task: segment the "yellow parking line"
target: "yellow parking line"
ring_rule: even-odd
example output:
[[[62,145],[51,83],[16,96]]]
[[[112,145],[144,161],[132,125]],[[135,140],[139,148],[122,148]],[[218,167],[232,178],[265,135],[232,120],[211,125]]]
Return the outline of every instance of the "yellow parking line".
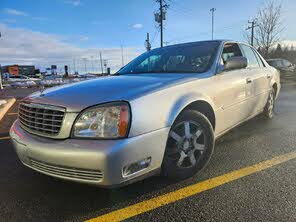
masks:
[[[0,137],[0,140],[7,140],[11,138],[8,136],[4,137]]]
[[[7,113],[7,115],[17,115],[19,113]]]
[[[129,218],[152,210],[188,197],[189,197],[214,188],[230,182],[255,173],[272,167],[285,162],[296,158],[296,152],[291,152],[286,154],[275,157],[269,160],[264,161],[251,166],[240,169],[220,176],[197,183],[180,189],[145,201],[123,208],[89,220],[86,222],[99,222],[103,221],[108,222],[121,221]]]

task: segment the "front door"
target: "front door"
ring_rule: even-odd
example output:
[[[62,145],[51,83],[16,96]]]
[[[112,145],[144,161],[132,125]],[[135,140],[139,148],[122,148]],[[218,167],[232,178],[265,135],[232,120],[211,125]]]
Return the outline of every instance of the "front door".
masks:
[[[216,112],[216,131],[218,135],[231,128],[239,123],[243,120],[249,116],[250,110],[247,101],[248,97],[246,89],[246,69],[236,69],[238,70],[224,71],[220,73],[215,76],[213,82],[215,82],[216,89],[217,89],[215,97],[215,104],[218,109]],[[224,47],[221,60],[222,65],[230,58],[234,56],[243,56],[237,43],[227,43]]]

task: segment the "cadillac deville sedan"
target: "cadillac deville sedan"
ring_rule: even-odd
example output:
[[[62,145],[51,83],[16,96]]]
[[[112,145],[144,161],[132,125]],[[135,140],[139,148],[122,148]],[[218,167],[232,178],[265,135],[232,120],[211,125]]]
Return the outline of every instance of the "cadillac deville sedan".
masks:
[[[259,114],[264,118],[269,119],[273,117],[274,103],[280,92],[280,80],[278,71],[269,65],[253,47],[243,43],[220,40],[179,44],[156,49],[143,54],[125,66],[112,76],[61,86],[32,94],[20,102],[18,119],[11,128],[10,133],[17,155],[24,165],[36,171],[53,177],[105,187],[121,186],[159,173],[169,178],[180,180],[193,176],[207,164],[214,150],[215,139],[240,124]]]

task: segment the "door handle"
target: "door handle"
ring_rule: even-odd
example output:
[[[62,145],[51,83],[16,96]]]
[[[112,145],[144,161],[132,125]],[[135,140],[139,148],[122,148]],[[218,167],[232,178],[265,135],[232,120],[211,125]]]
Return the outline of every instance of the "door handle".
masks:
[[[267,78],[270,79],[271,77],[271,75],[269,74],[267,74]]]
[[[246,81],[247,85],[248,84],[252,83],[252,79],[251,78],[247,78]]]

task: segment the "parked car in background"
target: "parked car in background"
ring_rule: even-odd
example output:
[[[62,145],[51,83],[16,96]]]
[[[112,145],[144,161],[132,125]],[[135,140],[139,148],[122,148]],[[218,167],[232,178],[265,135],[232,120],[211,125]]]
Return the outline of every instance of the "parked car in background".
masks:
[[[14,75],[8,74],[10,75],[7,75],[5,80],[7,84],[8,83],[9,84],[14,82],[18,82],[33,81],[38,81],[41,79],[37,78],[31,78],[27,76],[21,75]]]
[[[214,150],[215,139],[240,124],[259,114],[268,120],[273,117],[274,103],[280,92],[279,72],[265,61],[252,46],[238,42],[217,40],[189,43],[169,46],[152,50],[143,54],[118,71],[115,75],[49,89],[29,95],[19,104],[19,114],[10,131],[10,135],[19,158],[23,164],[32,169],[47,175],[68,180],[101,186],[120,186],[161,172],[169,178],[180,179],[191,177],[202,169],[208,162]]]
[[[296,70],[296,65],[285,59],[270,59],[266,60],[268,63],[270,65],[274,67],[282,72],[295,72]]]
[[[15,88],[31,88],[37,86],[37,83],[36,82],[31,80],[26,80],[28,81],[18,81],[12,82],[8,85],[10,85],[10,87]]]
[[[4,82],[5,86],[9,86],[13,88],[25,87],[30,88],[36,86],[40,80],[39,78],[31,78],[27,76],[21,75],[17,75],[5,74],[5,77]]]

